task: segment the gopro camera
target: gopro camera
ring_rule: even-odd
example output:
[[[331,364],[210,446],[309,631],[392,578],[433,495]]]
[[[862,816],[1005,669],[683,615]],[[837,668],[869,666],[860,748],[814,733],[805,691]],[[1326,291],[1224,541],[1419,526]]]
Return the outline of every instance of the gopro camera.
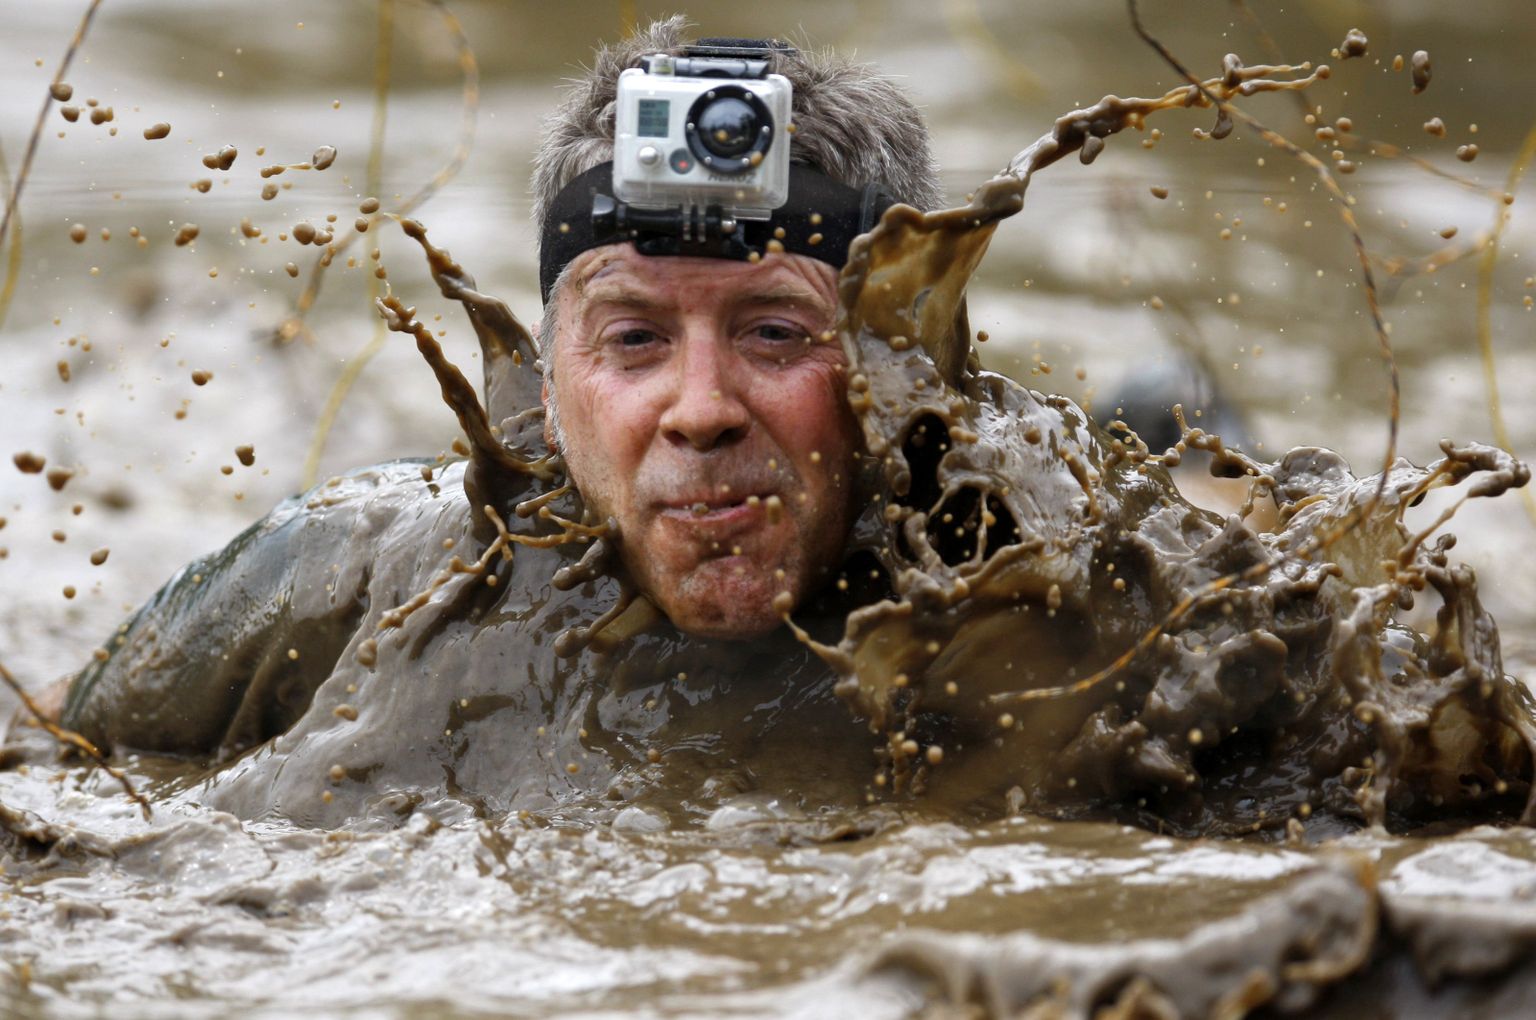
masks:
[[[686,214],[715,207],[728,219],[766,220],[789,196],[791,83],[781,75],[768,73],[768,61],[749,50],[716,49],[710,54],[693,47],[683,56],[656,54],[643,58],[641,67],[625,69],[618,78],[613,170],[613,197],[636,210],[681,210]]]

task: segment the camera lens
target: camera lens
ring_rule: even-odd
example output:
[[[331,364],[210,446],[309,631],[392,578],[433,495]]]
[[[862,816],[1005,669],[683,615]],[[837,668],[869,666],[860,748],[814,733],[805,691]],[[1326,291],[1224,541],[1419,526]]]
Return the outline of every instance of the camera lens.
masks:
[[[773,114],[763,100],[746,88],[731,82],[711,87],[696,100],[689,110],[685,130],[689,148],[699,163],[710,172],[718,174],[745,174],[760,165],[773,143],[775,131]]]
[[[726,158],[738,157],[752,148],[759,135],[759,120],[756,110],[744,100],[734,97],[722,97],[716,99],[701,111],[697,123],[700,143],[714,155]]]

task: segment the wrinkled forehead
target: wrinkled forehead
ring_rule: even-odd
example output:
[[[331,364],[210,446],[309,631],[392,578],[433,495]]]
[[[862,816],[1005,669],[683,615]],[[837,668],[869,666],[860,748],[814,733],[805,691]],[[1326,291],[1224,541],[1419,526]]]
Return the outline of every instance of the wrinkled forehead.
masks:
[[[553,298],[577,309],[597,301],[619,299],[654,305],[674,303],[686,297],[707,295],[720,300],[750,302],[777,301],[805,305],[830,315],[836,309],[836,269],[820,261],[789,253],[771,253],[757,262],[741,262],[702,257],[641,255],[630,243],[591,249],[573,260]]]

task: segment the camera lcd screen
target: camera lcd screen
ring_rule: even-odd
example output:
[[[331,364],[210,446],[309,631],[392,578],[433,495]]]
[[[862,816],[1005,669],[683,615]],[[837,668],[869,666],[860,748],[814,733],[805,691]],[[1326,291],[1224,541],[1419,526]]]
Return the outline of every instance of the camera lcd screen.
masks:
[[[666,137],[669,132],[669,113],[670,101],[662,99],[638,99],[637,135],[644,137]]]

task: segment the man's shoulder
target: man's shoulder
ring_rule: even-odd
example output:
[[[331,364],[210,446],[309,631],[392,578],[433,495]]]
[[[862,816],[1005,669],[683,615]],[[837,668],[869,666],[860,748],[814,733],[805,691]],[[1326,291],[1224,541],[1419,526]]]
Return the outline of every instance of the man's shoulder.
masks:
[[[217,551],[184,565],[108,640],[74,682],[63,713],[66,724],[100,743],[174,752],[202,752],[231,743],[229,727],[254,680],[288,658],[288,650],[304,647],[303,682],[293,686],[294,703],[283,719],[295,718],[357,629],[382,560],[409,576],[418,558],[407,551],[422,545],[423,517],[447,518],[438,527],[461,530],[470,510],[463,489],[463,462],[403,460],[349,470],[286,500]],[[232,742],[243,746],[269,734],[263,727]]]

